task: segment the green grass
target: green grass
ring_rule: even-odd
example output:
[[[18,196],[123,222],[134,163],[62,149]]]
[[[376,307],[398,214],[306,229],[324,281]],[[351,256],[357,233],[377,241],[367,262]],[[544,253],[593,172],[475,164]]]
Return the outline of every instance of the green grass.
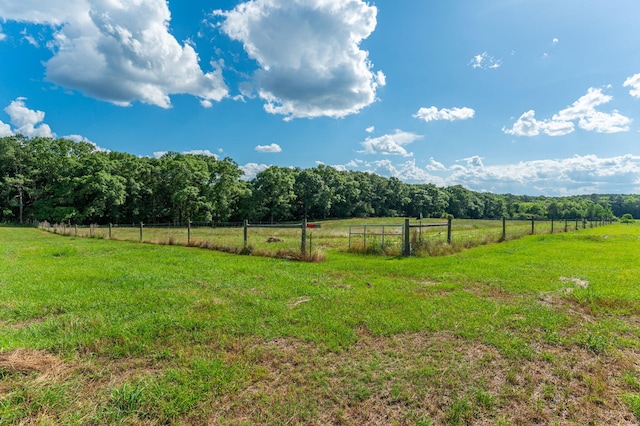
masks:
[[[631,423],[638,421],[638,366],[640,297],[640,225],[613,225],[561,234],[538,234],[440,257],[412,258],[360,256],[329,247],[326,262],[314,264],[251,256],[238,256],[195,248],[60,236],[33,229],[0,228],[0,424],[457,424],[480,422],[498,424],[556,423],[560,424]],[[338,232],[338,226],[323,224],[322,232]]]

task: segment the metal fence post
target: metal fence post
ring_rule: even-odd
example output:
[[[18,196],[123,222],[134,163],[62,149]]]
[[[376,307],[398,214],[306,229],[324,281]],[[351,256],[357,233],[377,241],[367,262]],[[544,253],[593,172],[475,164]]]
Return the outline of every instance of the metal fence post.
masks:
[[[301,237],[301,252],[302,256],[305,256],[306,252],[306,241],[307,223],[307,219],[303,219],[301,227],[302,228]]]
[[[249,221],[246,219],[245,218],[243,225],[243,238],[244,238],[243,243],[243,247],[246,251],[248,244],[248,233]]]
[[[403,256],[409,256],[411,255],[410,250],[410,219],[406,218],[405,221],[403,231]]]

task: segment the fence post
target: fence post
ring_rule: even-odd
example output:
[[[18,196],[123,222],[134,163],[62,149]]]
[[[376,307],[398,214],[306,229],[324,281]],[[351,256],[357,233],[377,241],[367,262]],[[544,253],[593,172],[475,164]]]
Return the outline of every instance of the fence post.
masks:
[[[506,241],[506,219],[504,216],[502,219],[502,241]]]
[[[575,224],[576,232],[579,228],[578,219],[576,217]]]
[[[552,217],[551,222],[551,234],[555,233],[554,232],[554,220]]]
[[[306,252],[306,241],[307,223],[307,219],[303,219],[301,227],[302,227],[301,238],[301,252],[302,256],[305,256]]]
[[[113,224],[109,223],[109,239],[112,239],[112,225]]]
[[[187,245],[190,245],[191,241],[191,220],[188,220],[188,232]]]
[[[450,244],[451,244],[452,240],[452,222],[453,218],[452,217],[448,217],[448,221],[447,238],[447,243]]]
[[[243,227],[244,227],[243,234],[244,238],[243,247],[246,251],[248,244],[248,233],[249,221],[246,219],[245,218]]]
[[[78,234],[78,228],[77,224],[74,225],[75,229],[75,236],[79,235]]]
[[[144,241],[143,240],[143,222],[140,222],[139,230],[140,236],[140,242]]]
[[[410,251],[410,220],[409,218],[405,218],[405,220],[403,230],[403,256],[407,257],[411,255]]]
[[[565,233],[568,232],[568,219],[565,218],[565,226],[564,231]]]
[[[587,229],[587,222],[586,218],[583,218],[583,229]]]
[[[531,235],[534,235],[535,233],[535,219],[532,215],[531,222]]]

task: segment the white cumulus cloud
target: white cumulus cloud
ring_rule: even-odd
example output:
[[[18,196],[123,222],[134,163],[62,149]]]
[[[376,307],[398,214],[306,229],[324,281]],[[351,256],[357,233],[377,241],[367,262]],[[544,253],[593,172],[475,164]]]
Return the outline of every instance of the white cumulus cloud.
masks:
[[[200,155],[209,157],[213,157],[217,158],[217,155],[213,153],[209,150],[190,150],[188,151],[184,151],[183,154],[192,155]]]
[[[200,98],[205,106],[212,101],[218,101],[227,96],[227,88],[222,78],[221,70],[212,64],[213,70],[207,73],[202,72],[196,51],[189,43],[181,44],[169,33],[171,16],[166,0],[48,0],[44,2],[37,0],[14,2],[0,0],[0,19],[11,20],[56,26],[54,38],[48,43],[55,55],[46,63],[46,76],[48,80],[61,86],[79,91],[88,96],[125,106],[137,101],[166,108],[171,107],[170,94],[189,94]]]
[[[53,133],[49,125],[43,123],[46,114],[42,111],[32,110],[25,105],[26,98],[20,97],[10,103],[4,110],[9,115],[11,124],[13,125],[13,133],[21,134],[28,137],[55,137],[55,133]],[[1,127],[6,131],[6,125]]]
[[[239,166],[239,168],[244,174],[242,178],[246,180],[250,180],[256,177],[258,173],[265,170],[271,166],[264,164],[252,163],[248,163],[242,166]]]
[[[420,108],[418,112],[413,117],[423,120],[427,122],[439,120],[445,120],[452,121],[469,119],[475,117],[475,110],[466,107],[460,108],[456,107],[451,109],[439,109],[434,106],[427,108]]]
[[[632,96],[640,98],[640,73],[638,73],[628,78],[624,83],[624,87],[629,87],[631,88],[630,93]]]
[[[13,131],[11,130],[11,126],[1,121],[0,122],[0,137],[5,137],[14,135]]]
[[[629,131],[632,120],[615,110],[609,113],[598,111],[596,108],[611,101],[613,96],[603,94],[602,89],[590,88],[587,93],[570,106],[553,115],[552,119],[540,120],[535,119],[535,111],[531,110],[525,113],[515,122],[511,128],[503,128],[503,133],[519,136],[537,136],[542,132],[551,136],[560,136],[572,133],[575,129],[576,120],[579,127],[586,131],[594,131],[598,133],[613,133]]]
[[[447,179],[448,184],[461,184],[477,191],[485,190],[500,193],[508,192],[532,194],[533,189],[540,194],[555,196],[596,193],[623,193],[636,192],[640,186],[640,156],[631,155],[603,158],[594,155],[576,156],[570,158],[562,159],[525,161],[515,164],[488,166],[475,163],[452,166],[454,172]]]
[[[413,133],[396,130],[396,133],[384,135],[376,138],[368,138],[360,144],[364,147],[364,150],[357,152],[367,154],[398,155],[406,157],[414,156],[403,147],[423,137]]]
[[[274,143],[270,144],[272,145],[259,145],[255,147],[255,150],[259,152],[266,153],[278,153],[282,152],[282,149],[278,144]]]
[[[513,125],[510,129],[505,127],[502,129],[504,133],[517,136],[538,136],[541,132],[551,136],[560,136],[572,133],[575,129],[573,122],[546,120],[540,121],[535,118],[535,111],[531,110],[522,115]]]
[[[253,83],[260,98],[265,101],[264,109],[269,113],[284,115],[287,120],[295,118],[310,118],[323,116],[337,118],[356,113],[376,100],[376,90],[387,82],[383,72],[373,72],[368,52],[360,49],[360,43],[374,31],[377,24],[377,8],[361,0],[252,0],[240,4],[231,11],[216,11],[215,15],[224,18],[220,28],[232,39],[242,42],[248,55],[257,62],[259,69],[255,74]]]

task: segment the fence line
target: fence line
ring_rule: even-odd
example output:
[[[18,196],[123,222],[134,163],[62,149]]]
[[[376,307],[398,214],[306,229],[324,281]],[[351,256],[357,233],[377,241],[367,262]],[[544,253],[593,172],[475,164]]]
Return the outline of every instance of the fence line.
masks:
[[[612,223],[612,221],[577,219],[545,220],[533,219],[517,220],[504,218],[496,220],[451,220],[435,223],[411,222],[408,218],[402,223],[347,225],[340,232],[333,228],[325,233],[321,232],[318,247],[328,247],[357,252],[409,256],[422,253],[432,255],[450,253],[477,245],[498,242],[533,234],[551,234],[595,227]],[[248,253],[271,255],[275,251],[285,256],[298,257],[313,254],[312,234],[308,231],[321,226],[305,221],[297,223],[283,223],[279,224],[239,222],[227,223],[196,223],[188,222],[184,225],[174,223],[138,224],[116,224],[83,226],[42,222],[38,226],[51,232],[74,236],[146,242],[171,245],[176,244],[210,248],[237,253]]]

